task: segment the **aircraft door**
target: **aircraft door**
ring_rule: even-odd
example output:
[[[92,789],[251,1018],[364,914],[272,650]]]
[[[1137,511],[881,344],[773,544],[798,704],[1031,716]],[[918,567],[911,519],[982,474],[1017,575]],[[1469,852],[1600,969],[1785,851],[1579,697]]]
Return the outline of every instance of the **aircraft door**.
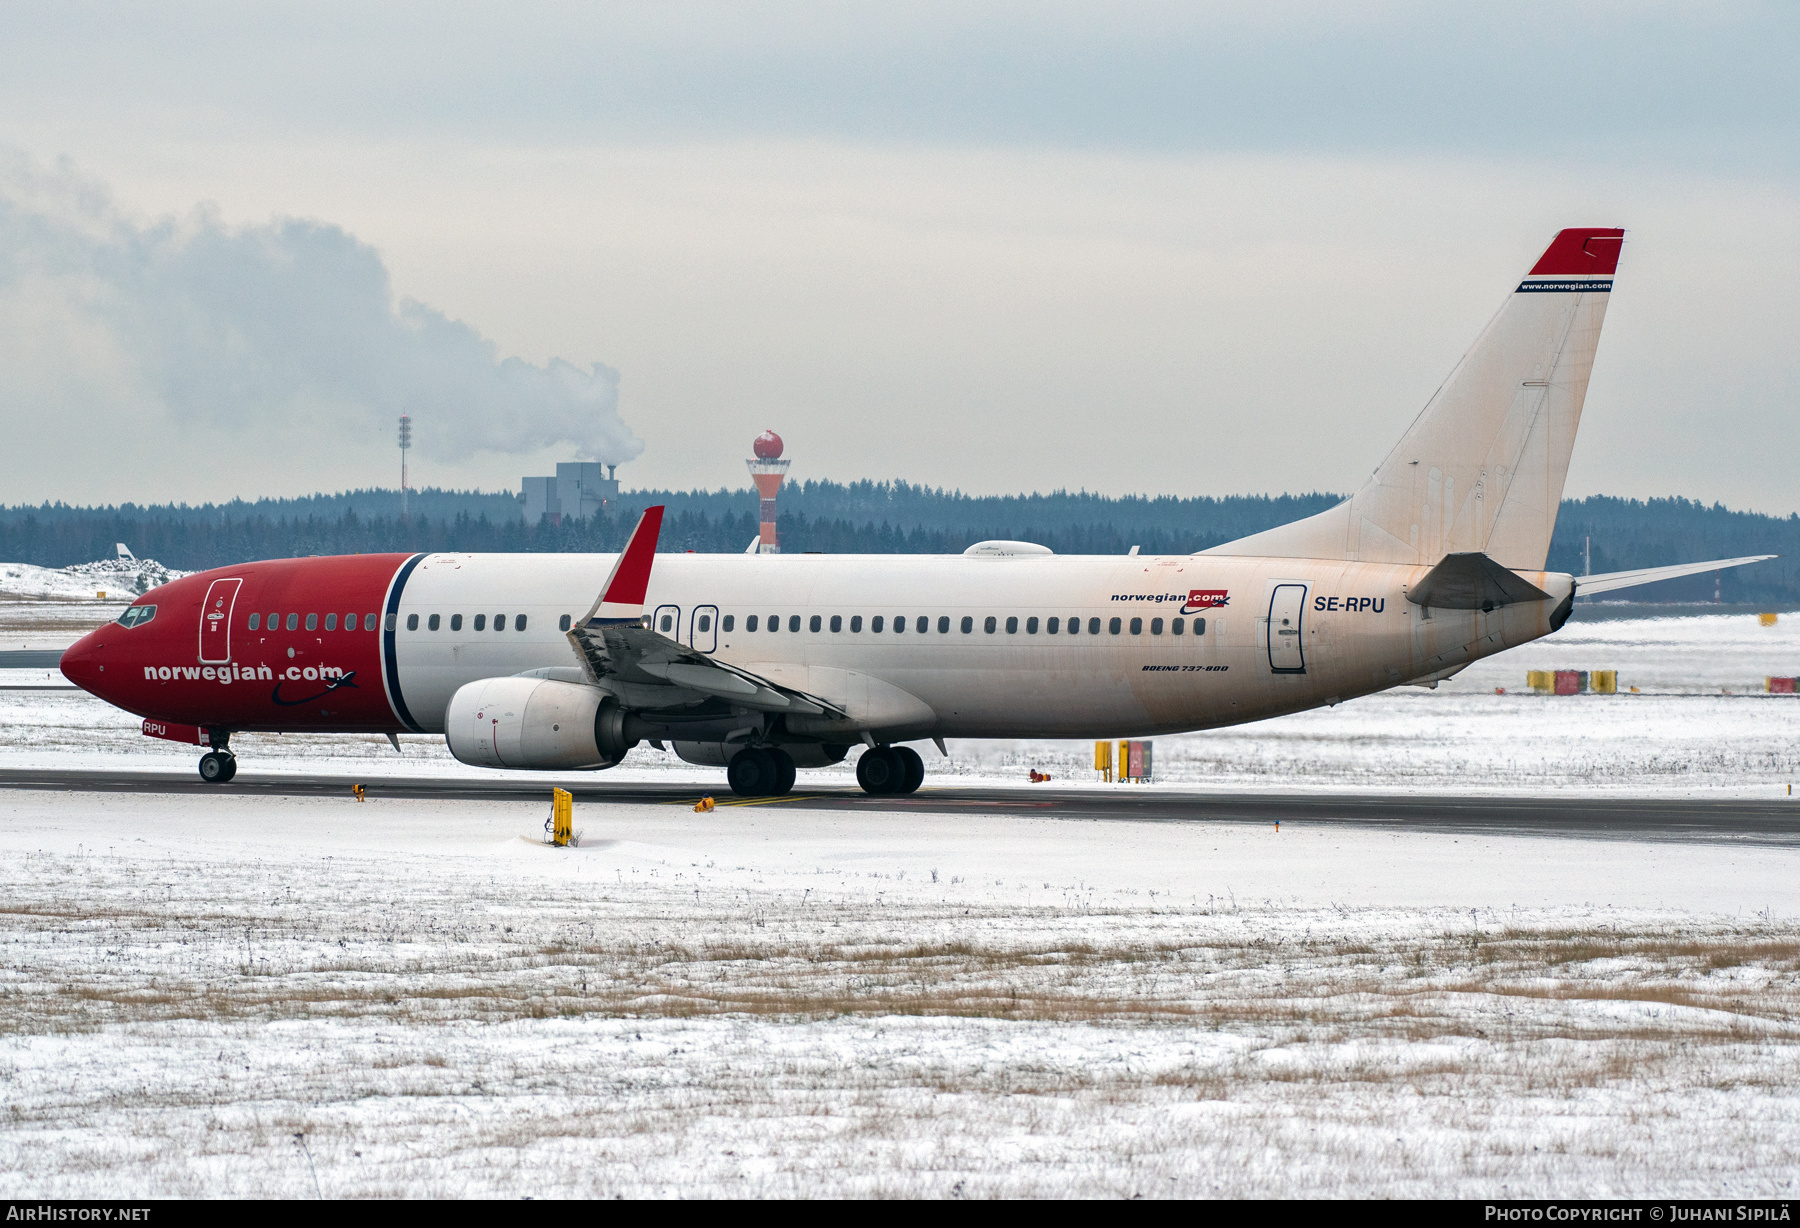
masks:
[[[1272,590],[1268,621],[1268,652],[1272,673],[1305,673],[1302,633],[1302,622],[1307,586],[1303,584],[1279,584]]]
[[[681,622],[681,610],[679,606],[666,605],[657,607],[652,618],[652,629],[672,640],[679,641]]]
[[[230,661],[230,623],[236,596],[242,582],[240,578],[214,580],[210,585],[201,612],[199,635],[199,660],[203,663],[226,663]]]
[[[708,605],[694,608],[691,616],[689,646],[703,653],[712,653],[716,650],[718,613],[716,607]]]

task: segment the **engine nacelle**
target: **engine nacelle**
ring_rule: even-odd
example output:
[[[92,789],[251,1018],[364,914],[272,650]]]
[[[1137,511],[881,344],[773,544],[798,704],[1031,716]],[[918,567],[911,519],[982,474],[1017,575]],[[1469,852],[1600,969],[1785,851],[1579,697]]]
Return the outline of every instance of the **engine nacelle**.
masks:
[[[672,741],[672,748],[679,757],[688,763],[705,766],[727,766],[734,755],[745,748],[743,743],[697,742]],[[780,748],[792,758],[797,768],[825,767],[843,761],[849,748],[840,744],[799,743],[795,744],[782,744]]]
[[[624,736],[631,717],[620,709],[616,699],[596,687],[528,677],[498,677],[470,683],[456,690],[446,711],[445,732],[450,751],[462,763],[489,768],[535,770],[602,769],[616,765],[638,740]]]

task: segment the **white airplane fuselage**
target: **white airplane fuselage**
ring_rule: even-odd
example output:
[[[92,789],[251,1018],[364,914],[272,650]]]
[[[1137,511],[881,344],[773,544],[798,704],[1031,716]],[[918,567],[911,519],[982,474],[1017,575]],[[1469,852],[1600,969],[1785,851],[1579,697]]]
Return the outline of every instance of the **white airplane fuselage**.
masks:
[[[848,671],[876,678],[918,699],[933,715],[889,732],[912,737],[1103,737],[1153,735],[1236,724],[1336,702],[1438,674],[1550,633],[1553,611],[1573,586],[1567,575],[1527,574],[1555,599],[1489,611],[1420,608],[1405,593],[1430,569],[1416,566],[1234,557],[658,555],[645,606],[655,630],[745,670],[828,695],[837,687],[806,684],[811,671]],[[574,663],[559,620],[582,615],[616,555],[429,555],[415,569],[400,599],[395,651],[405,703],[421,729],[439,733],[445,708],[456,689],[479,679]],[[525,632],[491,630],[498,614],[528,615]],[[472,631],[478,613],[489,629]]]

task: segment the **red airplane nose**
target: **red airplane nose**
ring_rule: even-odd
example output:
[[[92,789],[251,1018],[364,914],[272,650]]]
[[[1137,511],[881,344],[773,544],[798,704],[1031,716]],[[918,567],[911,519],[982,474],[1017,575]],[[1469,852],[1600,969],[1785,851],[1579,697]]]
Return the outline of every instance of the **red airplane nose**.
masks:
[[[60,670],[71,683],[96,695],[105,681],[104,664],[106,659],[105,642],[109,630],[117,630],[109,625],[87,634],[65,651],[60,660]]]

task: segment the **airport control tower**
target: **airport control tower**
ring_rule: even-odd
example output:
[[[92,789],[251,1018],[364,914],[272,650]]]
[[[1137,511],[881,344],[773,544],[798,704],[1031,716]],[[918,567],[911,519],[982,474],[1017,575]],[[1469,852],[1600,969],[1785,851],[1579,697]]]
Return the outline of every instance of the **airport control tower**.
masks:
[[[783,442],[773,430],[767,430],[753,441],[754,458],[746,460],[747,466],[760,495],[760,536],[756,553],[769,554],[780,553],[776,525],[776,497],[791,461],[782,458]]]

